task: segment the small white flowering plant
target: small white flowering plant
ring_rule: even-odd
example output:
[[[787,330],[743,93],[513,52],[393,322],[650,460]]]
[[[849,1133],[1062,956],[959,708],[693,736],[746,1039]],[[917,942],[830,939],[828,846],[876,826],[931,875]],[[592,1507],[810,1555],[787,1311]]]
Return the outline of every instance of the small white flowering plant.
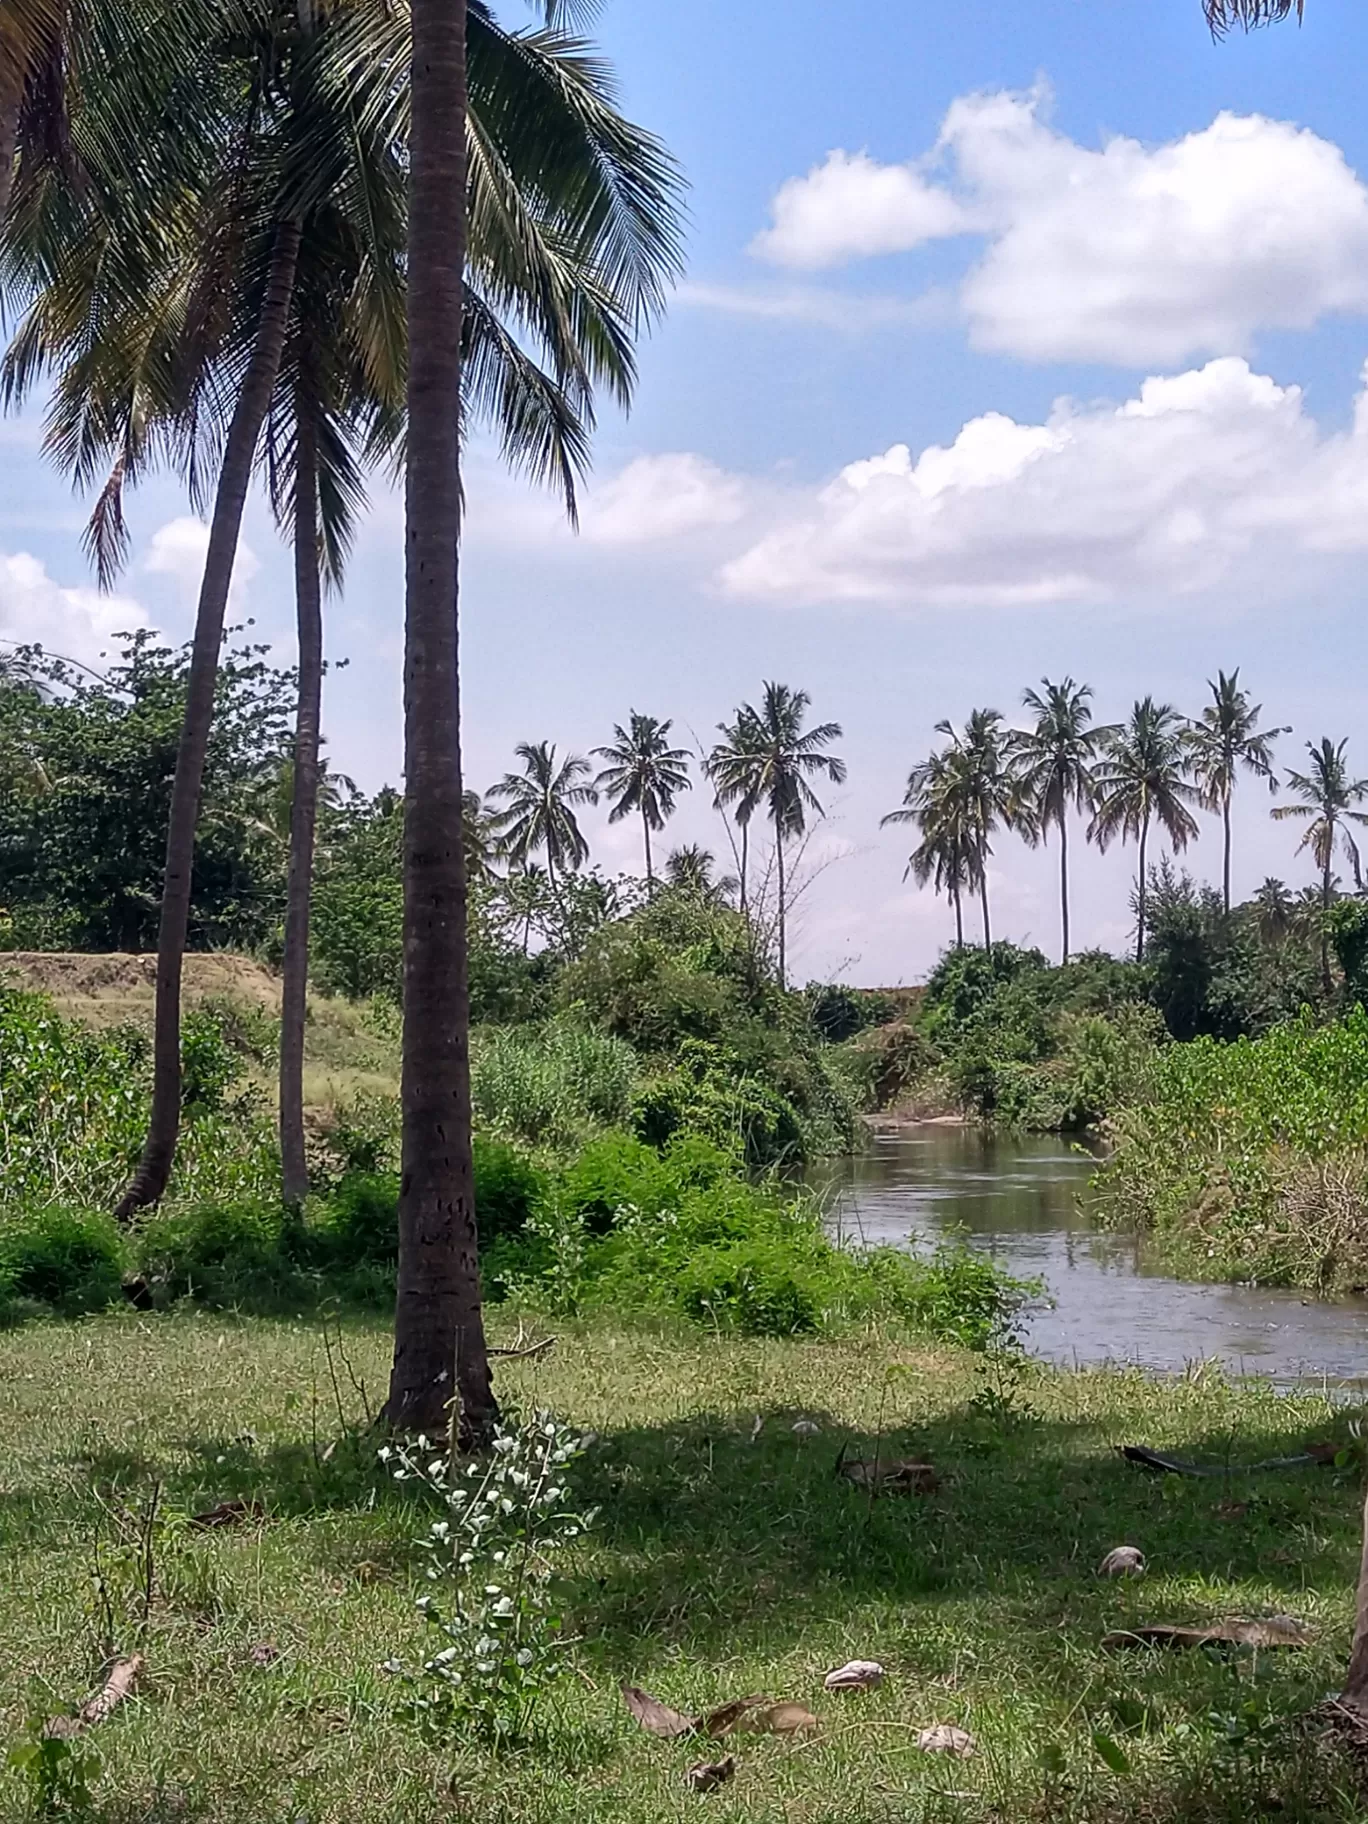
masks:
[[[566,1474],[592,1443],[544,1411],[516,1425],[497,1428],[489,1455],[461,1465],[420,1436],[414,1444],[381,1449],[380,1456],[396,1480],[421,1482],[445,1510],[417,1542],[427,1557],[426,1579],[433,1586],[416,1605],[441,1644],[415,1672],[392,1660],[387,1669],[406,1677],[414,1689],[412,1712],[426,1733],[445,1735],[457,1722],[498,1743],[526,1739],[542,1695],[567,1671],[570,1647],[555,1597],[556,1562],[592,1524],[595,1514],[574,1509]]]

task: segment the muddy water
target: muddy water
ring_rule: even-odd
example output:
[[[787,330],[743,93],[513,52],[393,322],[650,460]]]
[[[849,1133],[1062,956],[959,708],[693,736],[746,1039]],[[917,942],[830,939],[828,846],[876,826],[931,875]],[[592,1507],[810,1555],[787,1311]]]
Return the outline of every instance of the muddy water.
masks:
[[[1368,1379],[1368,1299],[1319,1302],[1292,1291],[1185,1282],[1151,1269],[1134,1239],[1093,1231],[1077,1203],[1094,1162],[1063,1139],[992,1135],[973,1128],[928,1124],[877,1133],[863,1154],[831,1163],[817,1177],[830,1196],[832,1230],[863,1243],[922,1247],[957,1229],[1019,1276],[1043,1279],[1053,1304],[1028,1316],[1025,1339],[1032,1352],[1066,1364],[1134,1363],[1156,1371],[1180,1371],[1192,1361],[1216,1358],[1234,1372],[1266,1375],[1281,1381]]]

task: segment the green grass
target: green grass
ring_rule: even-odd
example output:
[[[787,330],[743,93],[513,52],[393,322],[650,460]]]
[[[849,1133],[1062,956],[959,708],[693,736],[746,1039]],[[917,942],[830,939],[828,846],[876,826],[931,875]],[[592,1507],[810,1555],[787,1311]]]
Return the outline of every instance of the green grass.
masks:
[[[179,1313],[34,1324],[0,1334],[0,1726],[6,1739],[89,1690],[101,1657],[90,1572],[109,1507],[136,1503],[159,1482],[166,1519],[144,1691],[93,1737],[104,1761],[93,1814],[101,1823],[402,1824],[452,1819],[531,1824],[639,1824],[697,1814],[775,1824],[1013,1824],[1017,1821],[1348,1819],[1362,1816],[1346,1766],[1296,1721],[1336,1685],[1347,1656],[1360,1498],[1357,1476],[1326,1470],[1202,1483],[1148,1478],[1111,1448],[1135,1440],[1210,1458],[1257,1458],[1347,1428],[1322,1397],[1231,1387],[1208,1373],[1159,1386],[1134,1373],[1009,1376],[964,1356],[879,1343],[717,1341],[674,1331],[572,1330],[539,1362],[499,1365],[504,1399],[548,1405],[601,1435],[579,1478],[602,1515],[572,1573],[566,1612],[580,1640],[577,1677],[551,1700],[541,1745],[499,1760],[461,1740],[425,1747],[397,1714],[401,1693],[380,1662],[419,1653],[417,1508],[376,1470],[353,1374],[375,1403],[384,1389],[388,1340],[382,1323],[346,1325],[336,1391],[319,1326]],[[686,1792],[681,1773],[708,1745],[662,1743],[635,1730],[615,1693],[626,1678],[687,1709],[758,1691],[809,1702],[824,1724],[811,1740],[736,1737],[737,1781],[706,1801]],[[1103,1654],[1100,1636],[1126,1624],[1287,1611],[1314,1624],[1317,1643],[1301,1654]],[[944,1478],[938,1495],[871,1501],[833,1473],[840,1443],[870,1451],[881,1433],[885,1450],[932,1459]],[[188,1533],[174,1519],[238,1495],[265,1503],[265,1521],[228,1532]],[[823,1673],[852,1656],[882,1660],[888,1683],[867,1698],[826,1697]],[[919,1753],[915,1731],[943,1720],[972,1730],[981,1752],[964,1762]],[[1146,1579],[1104,1584],[1093,1573],[1105,1550],[1124,1541],[1148,1552]],[[1255,1749],[1233,1750],[1221,1717],[1266,1719]],[[1110,1772],[1092,1743],[1095,1731],[1120,1743],[1134,1771]],[[2,1773],[0,1817],[23,1815],[18,1775]],[[138,1603],[119,1598],[119,1645],[133,1643]],[[280,1651],[264,1668],[251,1655],[263,1642]]]

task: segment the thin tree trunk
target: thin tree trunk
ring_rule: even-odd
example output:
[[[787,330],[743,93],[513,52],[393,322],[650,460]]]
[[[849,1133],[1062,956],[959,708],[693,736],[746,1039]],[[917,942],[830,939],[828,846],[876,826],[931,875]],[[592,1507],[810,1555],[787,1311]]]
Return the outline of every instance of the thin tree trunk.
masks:
[[[748,917],[748,819],[741,821],[740,888],[740,911],[743,917]]]
[[[989,916],[989,903],[985,866],[980,879],[980,895],[981,903],[985,952],[991,948],[991,936]]]
[[[1332,992],[1328,927],[1328,916],[1331,904],[1332,890],[1332,868],[1334,831],[1332,827],[1331,841],[1323,871],[1321,937],[1320,943],[1323,990],[1328,1000]]]
[[[1356,1616],[1351,1655],[1345,1686],[1341,1694],[1341,1702],[1363,1719],[1368,1720],[1368,1500],[1364,1507],[1363,1541],[1356,1602]]]
[[[1061,855],[1060,866],[1062,933],[1062,964],[1067,965],[1070,954],[1070,936],[1068,875],[1067,814],[1061,810],[1059,821]]]
[[[407,790],[404,842],[405,950],[399,1263],[393,1367],[385,1415],[397,1427],[442,1433],[455,1393],[463,1443],[485,1442],[497,1418],[482,1317],[471,1141],[468,974],[458,671],[459,436],[466,180],[465,0],[412,0],[410,203],[407,306],[409,345],[406,533],[405,765]]]
[[[643,824],[646,870],[646,877],[649,891],[653,886],[652,858],[651,847],[650,825],[645,811],[643,810]]]
[[[1137,910],[1138,920],[1136,961],[1141,964],[1144,959],[1146,928],[1147,893],[1146,870],[1146,852],[1149,823],[1147,816],[1141,826],[1139,845],[1139,880]]]
[[[777,880],[778,896],[778,949],[779,981],[781,988],[787,987],[786,966],[786,919],[784,851],[782,834],[776,823]]]
[[[962,897],[960,891],[957,887],[952,890],[952,897],[955,915],[956,933],[956,950],[962,950],[964,946]]]
[[[1225,916],[1229,917],[1231,910],[1231,798],[1228,791],[1223,801],[1223,903]]]
[[[25,69],[17,53],[17,45],[8,44],[0,37],[0,224],[5,220],[13,183],[17,150],[18,127],[25,85]]]
[[[302,398],[297,402],[296,461],[293,538],[294,542],[298,655],[298,695],[293,767],[289,866],[284,940],[280,1058],[279,1112],[283,1194],[287,1204],[299,1205],[309,1193],[303,1109],[303,1076],[312,882],[318,790],[322,659],[322,630],[318,530],[317,429],[312,413]]]
[[[226,605],[257,442],[277,377],[286,332],[301,232],[297,220],[277,224],[266,288],[253,351],[232,416],[218,484],[198,606],[170,810],[159,930],[154,1027],[154,1083],[149,1127],[139,1165],[115,1212],[121,1220],[161,1198],[168,1182],[178,1139],[181,1100],[180,991],[190,905],[195,836],[204,765],[213,715],[215,687]]]

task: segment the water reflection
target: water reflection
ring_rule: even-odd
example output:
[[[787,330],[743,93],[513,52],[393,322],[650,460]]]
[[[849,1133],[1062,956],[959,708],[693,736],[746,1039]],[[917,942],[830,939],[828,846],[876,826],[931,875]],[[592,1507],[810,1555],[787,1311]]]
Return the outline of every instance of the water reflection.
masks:
[[[1122,1360],[1158,1370],[1180,1370],[1193,1359],[1218,1358],[1234,1372],[1261,1373],[1280,1380],[1368,1378],[1368,1300],[1312,1301],[1295,1292],[1182,1282],[1150,1269],[1136,1240],[1091,1229],[1078,1203],[1094,1161],[1057,1137],[1002,1136],[955,1125],[927,1124],[878,1132],[866,1152],[825,1166],[816,1181],[830,1196],[832,1231],[863,1244],[919,1245],[959,1228],[1018,1275],[1043,1279],[1055,1305],[1030,1315],[1026,1339],[1033,1352],[1070,1365]]]

